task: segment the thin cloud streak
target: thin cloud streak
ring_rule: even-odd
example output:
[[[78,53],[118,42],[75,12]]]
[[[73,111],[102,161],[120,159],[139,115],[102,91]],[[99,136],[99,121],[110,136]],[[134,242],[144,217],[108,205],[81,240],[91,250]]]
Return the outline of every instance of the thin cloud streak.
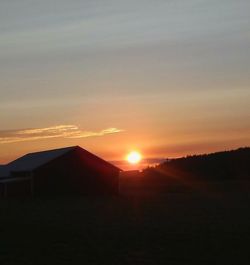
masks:
[[[92,137],[102,136],[116,133],[123,132],[124,130],[112,127],[110,128],[104,129],[100,131],[87,131],[81,130],[78,126],[74,125],[59,125],[50,127],[43,128],[39,128],[25,129],[6,131],[0,131],[0,144],[14,143],[27,141],[31,141],[47,139],[56,138],[65,138],[74,139]]]
[[[46,128],[28,129],[17,131],[17,134],[23,135],[27,134],[28,135],[33,134],[48,133],[46,132],[53,133],[62,132],[74,130],[79,130],[79,128],[77,126],[73,125],[57,125],[59,126],[55,126]]]

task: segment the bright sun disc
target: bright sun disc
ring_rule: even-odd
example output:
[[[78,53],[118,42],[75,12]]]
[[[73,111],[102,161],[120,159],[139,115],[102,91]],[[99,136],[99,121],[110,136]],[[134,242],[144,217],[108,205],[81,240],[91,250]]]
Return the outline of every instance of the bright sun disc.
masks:
[[[136,151],[134,151],[130,152],[127,156],[127,161],[132,164],[136,164],[140,162],[141,158],[141,154],[140,153]]]

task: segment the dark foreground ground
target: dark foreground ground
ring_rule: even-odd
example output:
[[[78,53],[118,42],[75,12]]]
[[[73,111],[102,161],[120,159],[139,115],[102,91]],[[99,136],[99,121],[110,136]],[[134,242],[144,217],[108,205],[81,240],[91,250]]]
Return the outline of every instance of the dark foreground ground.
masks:
[[[31,265],[64,264],[133,265],[146,264],[150,265],[165,264],[173,265],[178,264],[186,265],[191,264],[230,264],[235,265],[250,264],[250,197],[249,193],[232,192],[219,195],[206,194],[200,195],[193,193],[175,193],[147,196],[139,196],[104,198],[45,199],[0,201],[0,265],[9,264]]]

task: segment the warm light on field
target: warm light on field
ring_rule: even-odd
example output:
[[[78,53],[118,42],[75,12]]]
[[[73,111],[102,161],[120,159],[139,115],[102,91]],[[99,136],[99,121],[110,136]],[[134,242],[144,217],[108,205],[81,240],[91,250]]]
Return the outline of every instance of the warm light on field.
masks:
[[[134,151],[130,152],[127,156],[127,158],[126,158],[128,162],[132,164],[136,164],[140,162],[142,157],[141,158],[141,154],[140,153],[136,151]]]

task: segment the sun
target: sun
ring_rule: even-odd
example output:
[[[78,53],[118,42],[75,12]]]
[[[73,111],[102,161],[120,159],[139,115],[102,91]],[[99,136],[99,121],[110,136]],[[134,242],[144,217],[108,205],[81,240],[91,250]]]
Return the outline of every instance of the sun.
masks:
[[[126,158],[129,163],[132,164],[137,164],[141,161],[142,157],[140,153],[136,151],[133,151],[129,153]]]

